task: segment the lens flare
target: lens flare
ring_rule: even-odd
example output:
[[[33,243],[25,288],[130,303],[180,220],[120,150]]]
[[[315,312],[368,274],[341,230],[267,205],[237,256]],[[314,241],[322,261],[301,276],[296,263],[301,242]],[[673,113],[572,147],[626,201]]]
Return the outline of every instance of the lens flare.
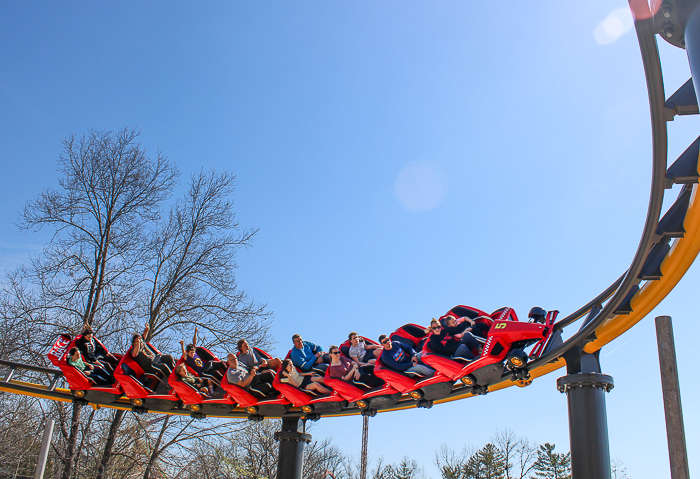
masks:
[[[611,44],[617,41],[623,35],[629,32],[633,26],[633,20],[629,9],[625,8],[619,8],[614,10],[604,19],[597,25],[593,33],[594,38],[597,43],[602,45]]]
[[[410,211],[424,211],[432,209],[439,205],[443,201],[448,185],[446,175],[435,161],[419,160],[408,163],[400,172],[395,182],[394,190],[397,198],[404,208]]]

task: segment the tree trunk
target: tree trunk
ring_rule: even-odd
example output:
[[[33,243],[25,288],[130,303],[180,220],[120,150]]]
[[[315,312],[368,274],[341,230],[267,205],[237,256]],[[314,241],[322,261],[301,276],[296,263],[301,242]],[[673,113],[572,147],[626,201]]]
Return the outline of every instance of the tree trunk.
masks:
[[[117,433],[125,412],[124,410],[116,410],[112,423],[111,423],[103,454],[95,479],[102,479],[107,476],[105,475],[112,453],[112,448],[114,444]]]
[[[73,412],[71,421],[70,434],[68,440],[68,445],[65,457],[64,458],[64,469],[62,475],[62,479],[70,479],[71,477],[74,458],[76,452],[75,448],[77,440],[80,412],[82,407],[82,403],[73,403]]]
[[[90,429],[93,418],[95,413],[95,409],[93,409],[90,414],[90,415],[86,424],[82,429],[82,435],[80,445],[75,456],[75,467],[74,477],[79,477],[80,471],[81,456],[80,452],[83,448]]]
[[[157,439],[152,452],[147,466],[144,475],[144,479],[150,479],[150,475],[153,468],[156,460],[160,452],[159,451],[160,444],[169,422],[170,417],[171,416],[167,415],[164,421],[159,435]]]

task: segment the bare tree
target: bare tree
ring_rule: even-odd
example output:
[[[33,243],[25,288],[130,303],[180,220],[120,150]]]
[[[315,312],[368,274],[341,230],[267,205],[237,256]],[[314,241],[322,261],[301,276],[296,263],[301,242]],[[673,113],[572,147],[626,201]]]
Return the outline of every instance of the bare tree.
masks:
[[[131,278],[126,278],[143,253],[143,227],[158,219],[162,203],[170,194],[178,173],[159,152],[155,159],[149,159],[137,141],[139,131],[125,128],[117,133],[92,130],[80,139],[71,136],[64,140],[64,150],[58,161],[59,189],[47,189],[33,200],[28,201],[20,217],[19,227],[25,232],[50,226],[55,234],[40,258],[35,258],[29,267],[23,268],[25,280],[39,288],[42,308],[56,313],[45,317],[52,333],[59,329],[71,329],[65,318],[79,319],[78,328],[83,324],[93,325],[99,311],[101,324],[110,323],[113,330],[114,320],[123,316],[124,306],[128,301],[124,296],[124,288]]]
[[[611,463],[611,479],[628,479],[626,468],[622,460],[618,458],[614,458]]]
[[[3,285],[2,308],[4,327],[13,331],[15,352],[20,358],[38,363],[58,332],[76,333],[85,325],[92,325],[103,337],[121,333],[136,304],[133,300],[135,282],[132,274],[143,262],[143,234],[145,226],[158,219],[162,203],[168,196],[179,173],[159,152],[154,159],[148,158],[137,141],[139,133],[133,129],[125,128],[115,133],[93,130],[79,138],[70,135],[63,143],[63,152],[58,159],[59,188],[45,190],[27,203],[20,216],[19,227],[24,232],[50,228],[52,235],[41,256],[11,273]],[[70,426],[61,430],[69,434],[64,457],[63,478],[70,479],[74,462],[81,406],[75,403]]]
[[[149,249],[155,253],[148,266],[148,317],[149,331],[147,339],[158,338],[160,342],[173,345],[184,335],[190,336],[193,323],[211,333],[208,344],[217,344],[225,348],[232,348],[237,340],[244,337],[263,345],[269,344],[269,326],[264,322],[269,316],[264,306],[250,301],[244,291],[239,288],[235,276],[236,263],[235,258],[239,248],[250,246],[257,229],[241,230],[233,212],[232,196],[235,186],[235,177],[227,172],[219,173],[201,171],[191,177],[188,192],[171,211],[167,223],[156,233]]]
[[[393,479],[394,475],[394,469],[392,464],[385,464],[383,456],[380,456],[377,461],[377,465],[372,472],[372,479]]]
[[[510,429],[501,430],[496,432],[492,440],[503,456],[505,473],[507,479],[525,479],[533,468],[537,457],[537,444],[522,436],[518,436]]]
[[[243,337],[255,343],[264,345],[269,343],[269,326],[263,323],[269,316],[264,305],[259,305],[248,299],[244,291],[239,288],[235,276],[237,249],[251,245],[256,229],[240,231],[233,210],[232,196],[236,178],[228,172],[220,173],[201,171],[191,177],[188,192],[169,213],[167,222],[153,234],[147,250],[152,253],[145,268],[148,287],[144,291],[149,329],[145,340],[157,340],[160,347],[164,349],[176,347],[177,342],[194,324],[213,334],[204,345],[215,344],[226,351],[232,351],[237,340]],[[110,457],[114,435],[110,435],[96,479],[102,479]],[[147,470],[149,475],[162,451],[158,447],[153,449]],[[124,412],[116,412],[115,422],[120,420]],[[171,442],[164,441],[162,448],[171,447]]]
[[[464,472],[464,465],[467,459],[473,455],[474,451],[472,447],[464,446],[460,453],[457,453],[453,447],[443,442],[435,453],[434,463],[440,471],[443,479],[462,479],[465,477]]]

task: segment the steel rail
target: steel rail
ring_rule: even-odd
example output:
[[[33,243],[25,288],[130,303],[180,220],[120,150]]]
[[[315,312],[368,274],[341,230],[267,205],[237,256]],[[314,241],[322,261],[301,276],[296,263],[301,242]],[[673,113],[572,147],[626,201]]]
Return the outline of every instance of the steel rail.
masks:
[[[586,343],[593,339],[595,329],[607,319],[613,315],[616,309],[630,292],[632,288],[640,283],[639,275],[650,250],[655,241],[664,195],[666,180],[667,152],[667,130],[665,116],[665,96],[661,66],[651,13],[645,0],[630,0],[631,9],[638,14],[645,9],[649,13],[647,18],[635,18],[634,23],[640,47],[648,91],[652,129],[652,182],[646,221],[636,253],[621,283],[612,297],[595,317],[583,325],[581,329],[559,347],[532,362],[533,368],[557,359],[573,348]]]

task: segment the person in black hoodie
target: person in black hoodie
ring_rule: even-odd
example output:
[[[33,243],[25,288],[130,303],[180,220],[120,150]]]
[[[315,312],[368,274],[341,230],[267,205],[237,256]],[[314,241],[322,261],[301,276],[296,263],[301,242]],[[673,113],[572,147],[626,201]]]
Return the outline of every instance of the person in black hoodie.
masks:
[[[438,324],[441,328],[439,334],[444,336],[441,341],[445,347],[444,351],[454,348],[451,354],[442,353],[434,349],[439,354],[449,355],[454,359],[461,359],[469,361],[476,359],[473,351],[481,351],[481,345],[471,332],[474,321],[466,317],[463,320],[470,323],[469,327],[465,329],[463,324],[457,322],[456,317],[448,316],[443,318]],[[431,321],[431,329],[434,325]],[[453,348],[456,342],[457,347]],[[435,329],[432,333],[435,334]]]
[[[117,363],[116,358],[114,358],[94,336],[93,329],[87,325],[83,329],[81,337],[76,340],[75,345],[79,350],[84,361],[94,366],[102,367],[105,371],[112,372]]]

